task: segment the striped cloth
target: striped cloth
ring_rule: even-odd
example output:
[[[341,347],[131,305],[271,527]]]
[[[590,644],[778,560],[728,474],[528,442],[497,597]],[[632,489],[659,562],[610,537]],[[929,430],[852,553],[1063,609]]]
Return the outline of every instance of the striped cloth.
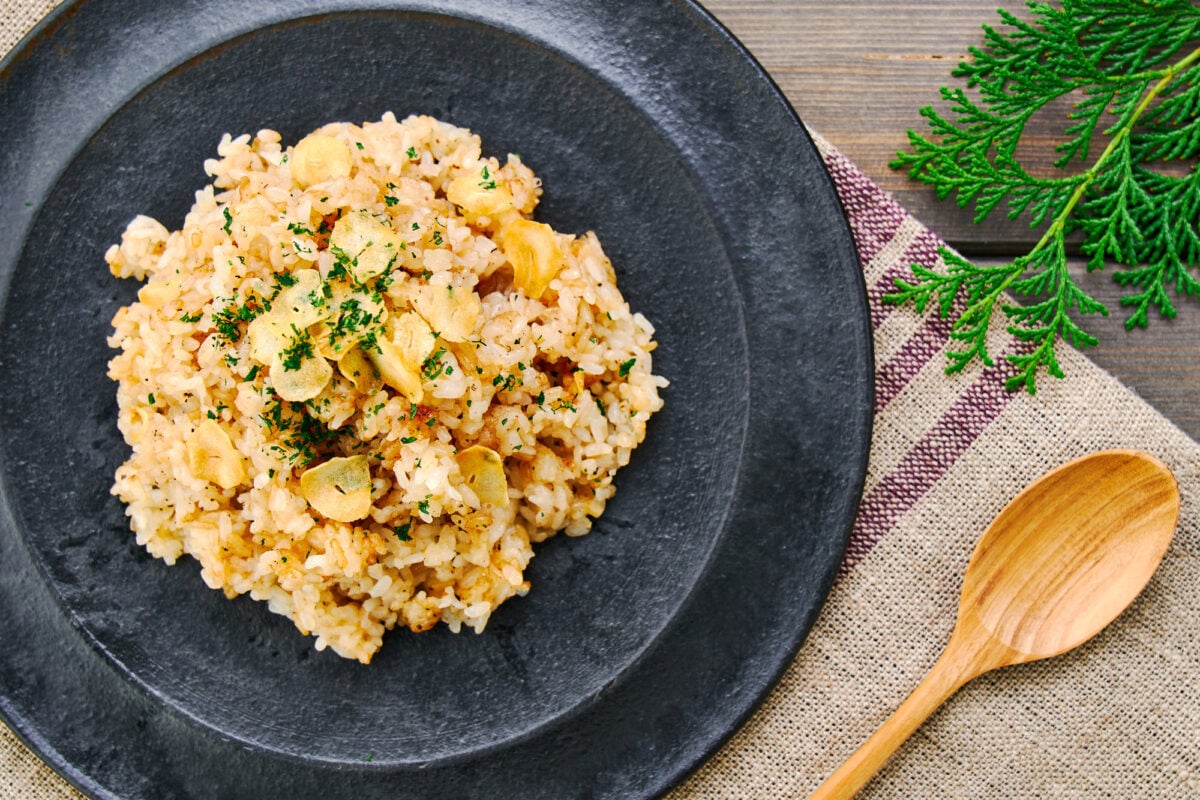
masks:
[[[995,514],[1026,484],[1053,466],[1100,448],[1125,447],[1147,450],[1174,468],[1184,496],[1180,528],[1159,572],[1133,607],[1092,642],[1064,656],[983,676],[964,689],[922,727],[862,795],[868,798],[940,798],[1171,799],[1200,796],[1200,447],[1078,352],[1063,353],[1068,381],[1042,380],[1037,396],[1003,390],[1004,369],[943,375],[949,326],[944,320],[879,303],[896,276],[906,274],[912,262],[937,265],[940,240],[870,181],[843,154],[816,138],[848,213],[866,278],[876,350],[876,423],[864,496],[842,572],[808,641],[763,706],[718,754],[669,796],[674,800],[803,798],[883,721],[934,663],[953,626],[962,574],[975,541]],[[76,798],[80,797],[0,724],[0,798],[7,800]],[[0,52],[5,52],[54,4],[54,0],[0,0]],[[1013,345],[999,328],[989,346],[999,356]]]

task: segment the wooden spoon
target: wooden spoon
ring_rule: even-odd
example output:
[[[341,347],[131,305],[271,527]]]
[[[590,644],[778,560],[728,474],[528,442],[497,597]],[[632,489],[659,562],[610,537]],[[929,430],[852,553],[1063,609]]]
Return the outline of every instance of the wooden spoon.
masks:
[[[1137,451],[1115,450],[1089,455],[1056,468],[1028,487],[1000,512],[976,546],[965,576],[956,626],[944,653],[917,688],[871,738],[816,790],[810,800],[852,798],[932,712],[969,680],[996,668],[1056,656],[1085,642],[1114,620],[1142,591],[1165,554],[1179,518],[1180,494],[1173,475],[1160,461]]]

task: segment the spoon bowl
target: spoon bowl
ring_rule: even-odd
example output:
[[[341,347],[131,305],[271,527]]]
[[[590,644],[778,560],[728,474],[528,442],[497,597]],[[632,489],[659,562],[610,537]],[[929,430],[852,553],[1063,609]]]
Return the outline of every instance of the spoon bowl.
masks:
[[[1032,659],[1058,655],[1085,642],[1114,620],[1144,588],[1165,554],[1175,529],[1179,512],[1179,491],[1172,473],[1156,459],[1131,451],[1105,451],[1062,465],[1028,487],[1000,512],[977,544],[965,575],[959,618],[972,613],[994,640]]]
[[[1180,498],[1177,482],[1167,466],[1146,454],[1127,449],[1094,453],[1056,468],[1027,487],[998,514],[977,544],[966,571],[956,626],[942,656],[915,690],[872,737],[815,791],[810,800],[851,799],[932,712],[969,680],[996,668],[1055,656],[1086,642],[1114,620],[1143,590],[1166,553],[1178,521]]]

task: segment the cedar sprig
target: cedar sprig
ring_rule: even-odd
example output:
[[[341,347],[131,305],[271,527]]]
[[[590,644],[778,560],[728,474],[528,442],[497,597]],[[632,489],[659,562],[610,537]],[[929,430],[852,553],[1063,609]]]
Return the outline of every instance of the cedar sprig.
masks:
[[[889,303],[913,302],[920,313],[933,304],[944,318],[958,313],[951,336],[962,347],[948,351],[947,373],[959,372],[976,358],[993,367],[985,340],[997,305],[1007,320],[1007,330],[1024,344],[1006,357],[1017,369],[1005,385],[1034,392],[1039,371],[1063,378],[1055,348],[1061,340],[1080,348],[1098,341],[1077,323],[1078,317],[1109,311],[1081,288],[1067,268],[1067,236],[1080,231],[1089,272],[1112,262],[1124,266],[1113,278],[1132,292],[1120,300],[1130,311],[1125,328],[1146,327],[1150,309],[1167,319],[1177,314],[1171,297],[1200,297],[1200,167],[1200,7],[1187,0],[1063,0],[1061,6],[1029,1],[1030,21],[1001,10],[1002,29],[984,26],[984,44],[953,72],[967,87],[940,90],[949,114],[922,108],[931,135],[908,131],[911,152],[899,152],[892,166],[933,187],[941,200],[953,195],[960,208],[974,203],[977,223],[1003,204],[1010,219],[1026,215],[1033,227],[1046,227],[1032,251],[1000,266],[977,266],[943,247],[944,273],[914,264],[912,279],[896,279],[896,291],[883,297]],[[1030,118],[1063,96],[1075,99],[1053,162],[1059,171],[1050,177],[1031,174],[1021,163],[1017,149]],[[1193,162],[1183,175],[1166,174],[1154,168],[1174,159]],[[1092,160],[1089,154],[1097,129],[1108,139],[1103,151]],[[1027,297],[1025,304],[1004,303],[1004,292]]]

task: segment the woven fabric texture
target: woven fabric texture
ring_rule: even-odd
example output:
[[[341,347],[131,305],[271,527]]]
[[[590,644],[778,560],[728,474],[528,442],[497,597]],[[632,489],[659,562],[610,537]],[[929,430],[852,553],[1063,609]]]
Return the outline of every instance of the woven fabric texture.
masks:
[[[1003,390],[1004,370],[943,375],[948,322],[881,303],[880,298],[913,262],[936,266],[941,242],[820,137],[816,138],[851,221],[867,284],[876,350],[876,422],[865,491],[843,570],[809,639],[763,706],[708,763],[669,796],[673,799],[804,798],[886,718],[934,663],[953,626],[962,574],[975,542],[995,514],[1026,484],[1056,465],[1100,448],[1121,447],[1148,450],[1174,469],[1184,495],[1180,526],[1165,560],[1142,597],[1098,638],[1067,655],[982,676],[958,693],[911,738],[863,793],[866,798],[960,798],[973,800],[1139,798],[1149,800],[1200,797],[1200,501],[1200,446],[1078,352],[1063,353],[1067,381],[1043,379],[1035,396]],[[81,797],[0,724],[0,797],[11,800],[55,800]],[[56,4],[51,0],[0,0],[0,52],[6,52]],[[991,350],[1002,355],[1013,346],[1003,330],[995,330]]]

